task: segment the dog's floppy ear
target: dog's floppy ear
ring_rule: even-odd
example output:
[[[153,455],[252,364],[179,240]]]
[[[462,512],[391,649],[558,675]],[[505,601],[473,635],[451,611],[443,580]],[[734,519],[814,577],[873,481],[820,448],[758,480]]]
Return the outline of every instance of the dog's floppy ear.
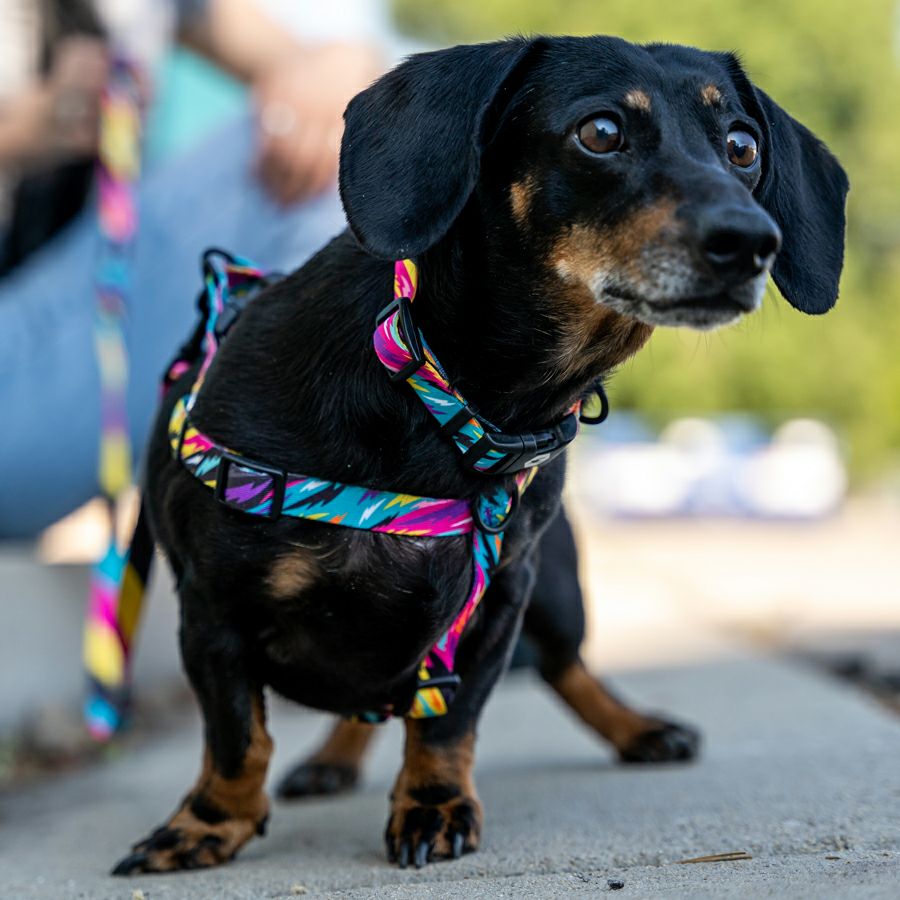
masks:
[[[837,160],[816,136],[782,109],[761,90],[754,89],[764,120],[763,177],[756,191],[759,202],[773,217],[781,229],[783,242],[773,267],[773,277],[784,297],[796,308],[808,314],[821,314],[832,308],[837,299],[839,279],[843,263],[845,232],[845,201],[849,185],[847,176]]]
[[[773,278],[784,297],[796,308],[808,314],[822,314],[832,308],[837,299],[839,279],[843,263],[845,228],[845,200],[849,185],[845,172],[824,144],[804,126],[789,115],[761,90],[752,86],[733,59],[732,72],[750,103],[763,128],[762,177],[754,193],[757,200],[775,220],[782,232],[782,247],[775,260]]]
[[[477,181],[482,151],[493,119],[512,94],[510,79],[536,42],[521,38],[414,55],[354,98],[347,107],[340,159],[340,192],[351,230],[363,248],[381,258],[400,258],[418,255],[443,237],[462,210]]]

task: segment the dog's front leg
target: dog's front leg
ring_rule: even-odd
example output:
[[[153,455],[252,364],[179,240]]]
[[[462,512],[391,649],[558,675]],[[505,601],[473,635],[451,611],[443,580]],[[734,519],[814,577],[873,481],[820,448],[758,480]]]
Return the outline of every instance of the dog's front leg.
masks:
[[[167,822],[133,847],[132,852],[118,863],[112,874],[168,871],[208,867],[228,861],[255,834],[263,834],[268,812],[268,801],[263,788],[273,743],[265,728],[265,712],[262,690],[249,677],[243,642],[239,634],[226,627],[191,621],[189,599],[183,595],[182,654],[187,673],[202,707],[205,723],[205,747],[201,773],[196,784]]]
[[[446,715],[437,718],[407,719],[404,763],[391,794],[391,811],[385,835],[389,859],[404,868],[412,862],[418,869],[435,857],[459,857],[478,848],[484,813],[472,778],[477,720],[492,688],[506,667],[520,629],[522,613],[534,580],[532,564],[523,562],[496,575],[481,604],[478,618],[461,642],[456,668],[463,682]]]

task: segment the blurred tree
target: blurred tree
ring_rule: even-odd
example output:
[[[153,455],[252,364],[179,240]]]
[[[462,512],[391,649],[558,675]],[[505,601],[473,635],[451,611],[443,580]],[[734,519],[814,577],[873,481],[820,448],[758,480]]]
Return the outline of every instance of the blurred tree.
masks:
[[[674,412],[704,412],[743,407],[774,421],[793,414],[817,414],[836,425],[848,439],[852,468],[859,477],[883,467],[900,448],[900,74],[900,3],[889,0],[756,0],[751,4],[724,4],[717,0],[561,0],[552,4],[541,0],[394,0],[400,26],[436,43],[493,39],[511,33],[616,34],[635,42],[668,41],[712,49],[738,50],[752,79],[829,144],[847,169],[851,182],[847,263],[838,307],[824,318],[810,319],[791,310],[772,289],[762,312],[737,328],[704,336],[678,331],[657,332],[646,351],[624,368],[611,387],[615,403],[640,409],[660,421]]]

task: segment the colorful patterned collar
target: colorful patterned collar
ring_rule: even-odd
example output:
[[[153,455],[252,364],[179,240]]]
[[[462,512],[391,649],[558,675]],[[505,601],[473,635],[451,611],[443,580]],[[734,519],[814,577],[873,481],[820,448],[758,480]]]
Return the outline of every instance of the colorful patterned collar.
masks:
[[[605,395],[599,381],[592,390],[600,408],[597,416],[589,417],[582,411],[582,401],[576,403],[559,423],[546,429],[518,434],[505,433],[482,417],[451,385],[448,377],[413,320],[412,305],[417,292],[418,272],[413,260],[406,259],[395,262],[394,301],[378,315],[374,339],[375,352],[393,381],[406,381],[439,425],[442,434],[450,438],[462,454],[463,465],[476,472],[488,475],[506,474],[546,464],[563,452],[577,435],[579,420],[594,423],[603,421],[608,411]]]

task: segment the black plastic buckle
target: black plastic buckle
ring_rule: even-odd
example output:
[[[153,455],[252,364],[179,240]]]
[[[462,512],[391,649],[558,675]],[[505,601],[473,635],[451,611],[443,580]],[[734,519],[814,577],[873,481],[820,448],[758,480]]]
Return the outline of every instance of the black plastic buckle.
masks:
[[[215,329],[216,337],[220,340],[224,339],[251,302],[258,296],[261,291],[283,279],[285,276],[279,273],[261,276],[254,286],[247,288],[236,294],[230,292],[225,300],[223,309],[216,318]]]
[[[418,689],[429,688],[435,688],[452,687],[457,688],[462,682],[461,677],[453,673],[437,676],[424,680],[420,678],[418,681]]]
[[[474,522],[478,529],[487,534],[492,535],[498,534],[506,530],[513,520],[518,510],[521,496],[518,488],[516,486],[510,495],[511,504],[509,510],[503,517],[499,523],[495,525],[485,522],[481,513],[480,502],[480,498],[472,503],[472,515]]]
[[[237,503],[228,499],[226,494],[229,476],[232,465],[237,465],[252,472],[263,475],[270,479],[272,484],[272,498],[270,510],[266,513],[256,513],[256,515],[264,516],[270,519],[275,519],[280,516],[283,505],[286,487],[287,473],[283,470],[262,464],[235,454],[223,452],[216,471],[215,499],[224,505],[243,512],[248,513],[249,511]]]
[[[424,366],[426,361],[421,341],[420,333],[413,320],[411,301],[406,297],[400,297],[394,299],[390,304],[382,309],[376,318],[376,326],[380,325],[397,310],[399,314],[399,328],[401,336],[411,356],[411,360],[399,370],[395,372],[388,370],[389,379],[394,382],[405,380]]]
[[[226,300],[223,309],[216,319],[214,331],[217,338],[221,340],[226,336],[241,314],[247,302],[250,298],[248,296],[242,297],[240,302],[230,295]]]
[[[511,435],[500,432],[488,432],[463,454],[462,461],[466,467],[482,474],[506,474],[546,464],[561,454],[574,439],[577,433],[577,421],[574,414],[570,414],[552,429],[515,435]],[[476,464],[492,450],[503,454],[503,458],[499,459],[487,469],[476,469]]]

